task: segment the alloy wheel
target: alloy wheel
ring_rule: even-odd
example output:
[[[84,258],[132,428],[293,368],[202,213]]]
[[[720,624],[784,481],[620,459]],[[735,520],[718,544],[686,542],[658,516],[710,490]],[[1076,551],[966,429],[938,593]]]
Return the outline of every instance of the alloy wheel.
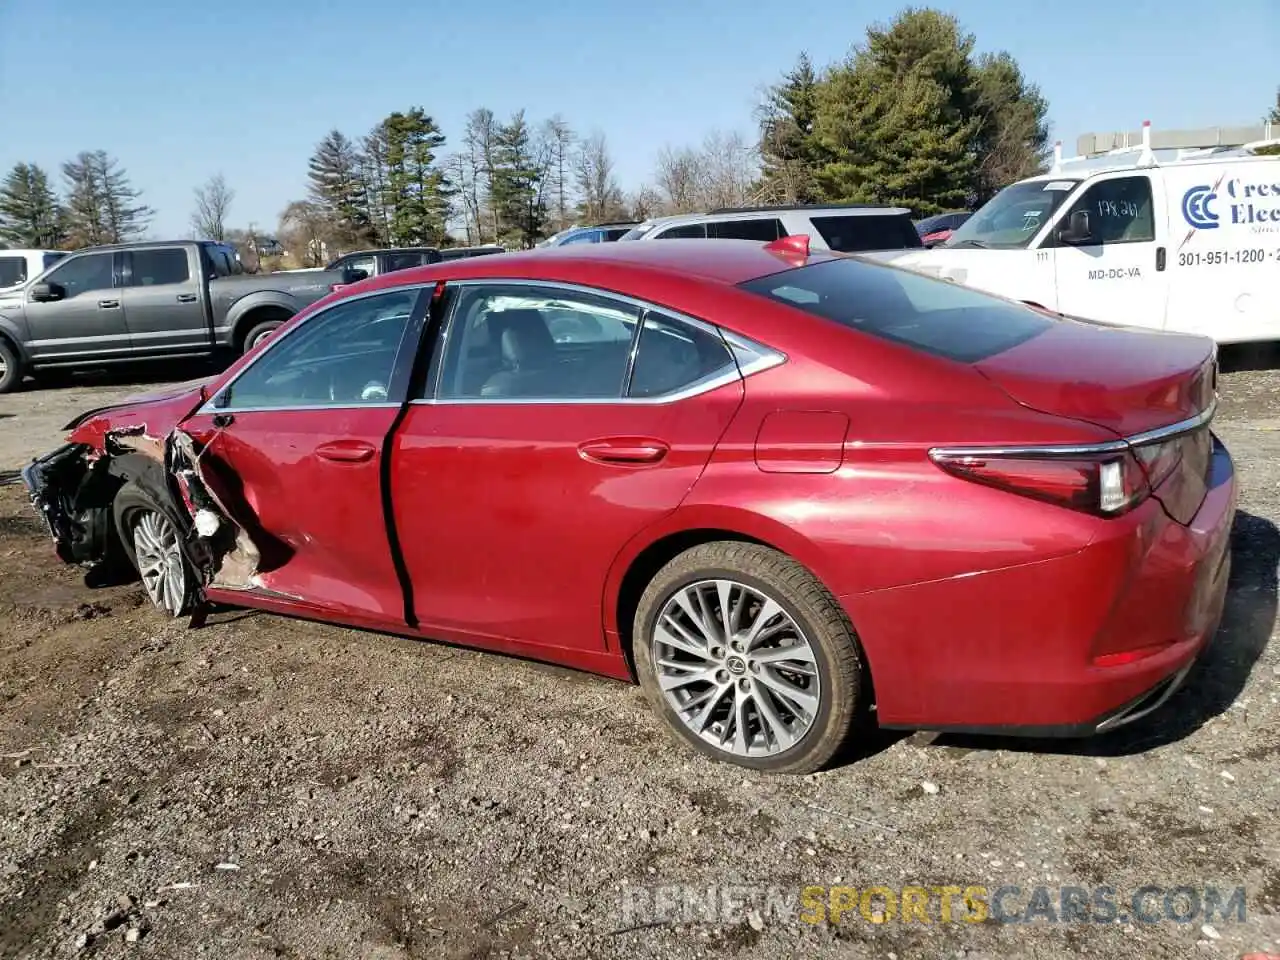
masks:
[[[147,510],[139,513],[133,527],[133,543],[138,569],[145,589],[154,606],[175,617],[182,613],[186,594],[186,579],[185,564],[176,528],[167,518],[158,512]]]
[[[761,590],[733,579],[701,580],[679,588],[664,605],[655,622],[651,639],[653,659],[662,696],[687,729],[714,747],[739,757],[771,757],[795,747],[813,726],[821,705],[822,687],[814,649],[796,621],[779,602]]]

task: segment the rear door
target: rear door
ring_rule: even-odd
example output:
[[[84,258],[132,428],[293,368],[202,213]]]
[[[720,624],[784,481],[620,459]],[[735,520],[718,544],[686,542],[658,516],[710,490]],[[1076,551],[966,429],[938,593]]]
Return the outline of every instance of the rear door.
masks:
[[[394,514],[421,627],[455,635],[511,639],[544,648],[603,649],[603,588],[609,565],[629,539],[677,507],[701,472],[742,399],[743,385],[732,355],[716,328],[602,292],[569,286],[510,282],[451,283],[444,343],[423,398],[412,403],[394,441],[391,480]]]
[[[62,296],[55,301],[41,302],[32,300],[28,291],[24,306],[30,337],[27,346],[35,362],[65,362],[82,359],[109,359],[130,354],[131,343],[121,304],[121,293],[116,254],[110,251],[75,254],[58,264],[40,281],[58,287]]]
[[[1100,176],[1089,183],[1076,198],[1064,207],[1042,246],[1053,257],[1059,312],[1100,322],[1163,329],[1169,292],[1168,251],[1168,221],[1162,179],[1145,172],[1127,172]],[[1077,212],[1087,217],[1088,233],[1081,238],[1064,239],[1059,233]]]
[[[228,509],[261,552],[257,581],[232,592],[211,590],[209,595],[251,606],[257,598],[382,628],[404,626],[404,596],[393,564],[384,513],[381,477],[385,441],[405,397],[409,369],[401,361],[412,358],[421,316],[420,288],[403,287],[342,300],[316,313],[265,348],[182,427],[205,447],[200,469],[212,471]]]
[[[198,249],[176,246],[160,246],[124,251],[122,277],[124,285],[121,293],[124,316],[134,350],[138,355],[202,352],[212,348],[212,333],[207,318],[204,271]]]

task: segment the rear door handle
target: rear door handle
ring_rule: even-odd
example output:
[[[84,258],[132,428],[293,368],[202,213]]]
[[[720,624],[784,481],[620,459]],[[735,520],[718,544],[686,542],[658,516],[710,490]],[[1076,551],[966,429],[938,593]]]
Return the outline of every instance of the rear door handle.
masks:
[[[376,453],[375,447],[371,444],[363,441],[349,440],[336,440],[318,446],[315,450],[316,455],[320,458],[336,462],[356,463],[369,461]]]
[[[181,303],[194,303],[198,299],[196,294],[178,294],[176,300]]]
[[[117,309],[120,305],[120,301],[117,299],[111,299],[109,300],[102,300],[98,301],[98,305],[99,309]]]
[[[603,463],[626,464],[645,464],[660,462],[669,451],[669,446],[662,441],[646,438],[612,438],[588,442],[579,446],[579,452],[584,458]]]

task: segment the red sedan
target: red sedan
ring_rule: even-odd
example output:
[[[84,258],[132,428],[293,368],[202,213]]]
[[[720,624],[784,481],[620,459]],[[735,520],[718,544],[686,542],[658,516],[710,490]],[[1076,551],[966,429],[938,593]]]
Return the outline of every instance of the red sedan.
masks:
[[[1075,322],[932,278],[854,258],[809,254],[803,237],[763,245],[740,241],[584,245],[452,262],[390,274],[345,288],[304,311],[219,377],[82,415],[64,446],[31,464],[23,476],[66,561],[132,563],[156,606],[174,616],[230,604],[543,659],[639,682],[668,727],[702,753],[762,770],[805,772],[825,764],[864,716],[888,727],[1077,735],[1110,729],[1156,708],[1179,684],[1217,628],[1226,589],[1236,485],[1230,456],[1209,429],[1216,402],[1216,350],[1211,340]]]

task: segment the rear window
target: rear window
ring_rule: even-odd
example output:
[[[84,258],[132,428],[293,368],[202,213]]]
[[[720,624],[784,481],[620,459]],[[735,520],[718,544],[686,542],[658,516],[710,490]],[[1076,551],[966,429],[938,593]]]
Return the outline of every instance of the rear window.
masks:
[[[836,259],[766,276],[740,284],[742,288],[856,330],[956,361],[973,363],[1009,349],[1044,332],[1054,321],[1030,308],[1001,300],[971,289],[904,270],[850,259]]]
[[[811,222],[832,250],[849,253],[923,246],[918,233],[908,214],[891,215],[850,214],[843,215],[811,217]]]
[[[26,280],[26,264],[25,257],[12,257],[0,256],[0,288],[12,286],[22,283]]]

